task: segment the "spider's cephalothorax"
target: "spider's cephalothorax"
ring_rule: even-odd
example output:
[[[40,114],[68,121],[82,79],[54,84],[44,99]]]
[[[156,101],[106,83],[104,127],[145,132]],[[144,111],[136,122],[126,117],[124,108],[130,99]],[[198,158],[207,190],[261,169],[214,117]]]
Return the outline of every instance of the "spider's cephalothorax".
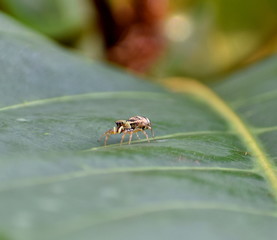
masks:
[[[124,138],[127,133],[130,134],[128,145],[129,144],[131,143],[133,133],[137,133],[136,134],[139,139],[137,132],[142,131],[143,133],[146,137],[148,142],[150,142],[147,133],[144,131],[147,129],[151,130],[152,136],[153,138],[154,136],[153,131],[152,129],[150,120],[146,117],[140,116],[136,116],[132,117],[127,120],[118,120],[114,123],[116,123],[116,127],[114,127],[111,129],[107,131],[101,136],[99,140],[104,136],[105,136],[104,146],[105,145],[106,145],[110,135],[123,133],[120,144],[123,142]]]

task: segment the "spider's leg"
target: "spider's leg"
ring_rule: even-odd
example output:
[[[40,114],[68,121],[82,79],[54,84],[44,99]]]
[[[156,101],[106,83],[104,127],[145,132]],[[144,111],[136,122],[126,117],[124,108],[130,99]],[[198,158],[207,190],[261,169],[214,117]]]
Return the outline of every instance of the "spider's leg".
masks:
[[[120,142],[120,146],[122,144],[126,134],[127,134],[127,131],[124,131]]]
[[[138,139],[140,139],[140,138],[137,132],[135,132]]]
[[[116,128],[115,127],[111,129],[110,129],[107,131],[101,136],[100,137],[98,140],[99,141],[105,136],[104,144],[106,147],[107,140],[109,139],[110,135],[117,134]]]
[[[150,142],[150,141],[147,134],[144,130],[141,130],[146,137],[147,141]]]
[[[98,142],[102,140],[101,139],[105,136],[106,136],[106,134],[102,134],[104,135],[101,135],[99,139],[97,140]]]
[[[110,135],[107,134],[105,138],[104,145],[105,147],[106,145]]]
[[[151,133],[153,139],[154,137],[154,131],[151,126]]]
[[[130,131],[129,135],[130,134],[128,145],[129,144],[130,144],[132,139],[133,131]]]

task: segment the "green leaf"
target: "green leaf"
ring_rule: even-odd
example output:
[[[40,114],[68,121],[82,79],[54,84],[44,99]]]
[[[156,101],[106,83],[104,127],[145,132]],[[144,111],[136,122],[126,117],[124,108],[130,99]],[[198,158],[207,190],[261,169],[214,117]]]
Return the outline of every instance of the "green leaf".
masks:
[[[62,38],[70,37],[80,31],[80,30],[85,24],[86,18],[88,17],[85,10],[88,7],[84,0],[79,0],[78,1],[72,0],[6,0],[0,0],[1,7],[5,10],[10,14],[23,23],[39,31],[52,37],[57,38],[64,39]]]
[[[14,26],[14,32],[7,32],[1,18],[10,21],[0,14],[0,70],[1,74],[0,169],[0,238],[16,240],[33,240],[142,239],[273,239],[276,235],[276,200],[277,196],[276,165],[276,121],[277,57],[270,59],[252,68],[243,71],[209,88],[197,82],[180,79],[170,79],[164,84],[181,94],[166,92],[157,86],[89,60],[60,48],[42,37],[31,33],[19,26]],[[148,116],[152,121],[156,137],[148,143],[143,136],[130,144],[119,145],[120,136],[116,135],[110,137],[107,148],[97,140],[106,130],[113,127],[115,120],[128,118],[135,115]]]

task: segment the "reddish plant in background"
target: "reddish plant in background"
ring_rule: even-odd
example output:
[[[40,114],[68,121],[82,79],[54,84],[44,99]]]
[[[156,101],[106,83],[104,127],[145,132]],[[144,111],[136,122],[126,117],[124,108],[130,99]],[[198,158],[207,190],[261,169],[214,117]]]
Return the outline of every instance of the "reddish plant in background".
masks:
[[[146,72],[154,63],[161,53],[164,48],[164,40],[162,34],[161,23],[166,13],[168,0],[133,0],[130,5],[126,7],[121,7],[118,11],[113,10],[107,0],[92,0],[97,10],[98,21],[103,37],[105,49],[105,55],[108,60],[140,73]]]

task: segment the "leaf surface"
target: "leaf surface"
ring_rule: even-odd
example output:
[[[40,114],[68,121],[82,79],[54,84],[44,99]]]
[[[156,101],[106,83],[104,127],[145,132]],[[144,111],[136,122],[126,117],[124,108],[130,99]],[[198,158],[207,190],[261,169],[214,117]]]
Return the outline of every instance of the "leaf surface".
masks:
[[[272,239],[276,236],[276,200],[277,196],[276,181],[276,92],[277,86],[276,57],[235,75],[209,88],[197,82],[171,79],[163,84],[182,93],[170,93],[157,86],[89,60],[60,48],[42,37],[36,35],[0,16],[14,26],[14,33],[8,32],[0,22],[0,66],[1,76],[0,115],[0,149],[1,153],[0,168],[0,236],[6,239],[22,240],[39,239],[43,240],[66,239],[173,239],[177,238],[200,239]],[[120,135],[110,136],[108,147],[104,147],[102,142],[97,142],[98,137],[112,127],[116,119],[126,119],[135,115],[148,116],[152,121],[156,137],[149,144],[143,136],[131,144],[119,145]]]

